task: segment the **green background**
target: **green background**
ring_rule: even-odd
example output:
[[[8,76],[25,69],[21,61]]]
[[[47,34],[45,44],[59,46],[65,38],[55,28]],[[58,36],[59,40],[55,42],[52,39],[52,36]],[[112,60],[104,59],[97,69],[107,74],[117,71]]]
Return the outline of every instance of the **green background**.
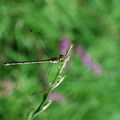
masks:
[[[54,91],[61,94],[65,97],[65,102],[62,103],[58,102],[53,102],[48,109],[35,118],[35,120],[120,120],[120,50],[120,0],[20,0],[0,0],[0,62],[1,64],[7,61],[33,60],[40,59],[47,59],[49,57],[59,56],[59,51],[60,39],[64,36],[73,43],[75,48],[77,44],[83,45],[87,52],[91,55],[92,59],[101,66],[103,71],[100,76],[95,75],[92,71],[83,64],[82,59],[75,54],[74,49],[70,61],[69,66],[65,69],[64,73],[66,77],[62,84]],[[42,71],[47,77],[48,81],[52,81],[57,70],[58,66],[52,65],[54,67],[48,68],[48,64],[44,65],[26,65],[18,66],[0,67],[0,120],[24,120],[31,109],[36,108],[42,100],[42,90],[40,81]],[[5,84],[9,81],[13,88],[10,94],[5,93]]]

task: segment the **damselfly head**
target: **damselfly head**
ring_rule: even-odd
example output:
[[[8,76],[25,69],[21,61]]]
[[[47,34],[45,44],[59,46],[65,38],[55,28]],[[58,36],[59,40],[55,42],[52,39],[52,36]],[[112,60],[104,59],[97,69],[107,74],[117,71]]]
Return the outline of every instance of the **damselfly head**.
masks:
[[[60,55],[59,58],[60,62],[63,62],[65,57],[65,55]]]

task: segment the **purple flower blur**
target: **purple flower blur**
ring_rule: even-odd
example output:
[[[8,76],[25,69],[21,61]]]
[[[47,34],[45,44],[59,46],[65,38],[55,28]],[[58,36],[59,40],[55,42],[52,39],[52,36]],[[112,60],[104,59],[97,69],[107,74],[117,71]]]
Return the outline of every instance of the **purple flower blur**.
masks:
[[[100,65],[94,62],[94,59],[93,61],[89,53],[88,54],[86,50],[85,49],[85,48],[80,45],[76,47],[76,54],[80,57],[81,57],[83,62],[86,66],[92,70],[95,75],[101,75],[102,71],[102,69]]]
[[[82,59],[84,65],[85,65],[92,70],[95,75],[101,75],[102,74],[102,70],[101,66],[94,61],[91,57],[90,55],[85,49],[82,45],[78,45],[75,49],[75,53]],[[64,38],[62,38],[60,44],[60,53],[64,55],[66,53],[66,49],[67,49],[70,43],[70,41],[68,39]]]
[[[65,100],[64,96],[61,95],[55,92],[51,92],[53,93],[50,93],[49,98],[50,99],[53,101],[62,102],[66,101]]]
[[[70,43],[71,42],[67,39],[65,38],[62,38],[60,44],[60,53],[63,55],[67,54],[66,53],[66,51]]]
[[[102,69],[100,65],[99,64],[95,64],[95,62],[92,66],[92,71],[97,75],[101,75],[102,71]]]
[[[81,45],[77,46],[76,50],[76,54],[80,57],[82,58],[83,62],[85,65],[90,67],[92,64],[91,56],[87,53],[86,53],[85,49],[81,46],[79,46]]]

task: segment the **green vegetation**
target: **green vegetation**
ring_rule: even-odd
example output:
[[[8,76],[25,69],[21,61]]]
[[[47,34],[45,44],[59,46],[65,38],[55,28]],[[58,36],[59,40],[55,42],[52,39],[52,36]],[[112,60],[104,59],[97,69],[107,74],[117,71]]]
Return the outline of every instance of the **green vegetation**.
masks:
[[[14,66],[2,67],[2,63],[12,61],[30,60],[47,59],[53,57],[59,56],[61,49],[60,50],[61,39],[66,38],[70,42],[74,44],[74,48],[69,63],[64,71],[65,78],[61,85],[53,91],[63,96],[64,100],[54,100],[50,106],[46,110],[33,119],[38,120],[120,120],[120,53],[119,55],[120,47],[120,13],[119,15],[120,7],[120,2],[117,0],[50,0],[20,0],[22,1],[14,0],[1,0],[0,3],[0,74],[0,120],[26,120],[30,111],[37,108],[41,104],[43,93],[43,85],[41,81],[45,79],[50,83],[54,80],[60,66],[60,64],[49,66],[49,64],[43,64]],[[78,46],[82,46],[84,53],[82,56],[78,55],[80,51],[76,54],[76,50]],[[100,73],[96,73],[95,65],[99,65],[101,69]],[[85,60],[85,55],[89,58]]]

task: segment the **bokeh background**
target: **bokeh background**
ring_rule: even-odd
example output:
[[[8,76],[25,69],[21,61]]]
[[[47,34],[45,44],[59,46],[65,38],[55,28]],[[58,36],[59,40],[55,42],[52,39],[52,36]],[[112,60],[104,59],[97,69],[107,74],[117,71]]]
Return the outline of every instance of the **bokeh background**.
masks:
[[[0,62],[1,66],[4,62],[13,61],[28,60],[47,59],[58,56],[69,43],[73,43],[74,45],[73,51],[69,62],[64,71],[66,77],[62,84],[52,92],[50,97],[53,101],[49,108],[34,119],[37,120],[120,120],[120,48],[120,0],[25,0],[0,0]],[[18,66],[0,67],[0,120],[25,120],[31,109],[35,109],[41,103],[43,90],[40,80],[45,79],[49,82],[53,80],[58,69],[56,65],[43,64],[41,65],[24,65]]]

